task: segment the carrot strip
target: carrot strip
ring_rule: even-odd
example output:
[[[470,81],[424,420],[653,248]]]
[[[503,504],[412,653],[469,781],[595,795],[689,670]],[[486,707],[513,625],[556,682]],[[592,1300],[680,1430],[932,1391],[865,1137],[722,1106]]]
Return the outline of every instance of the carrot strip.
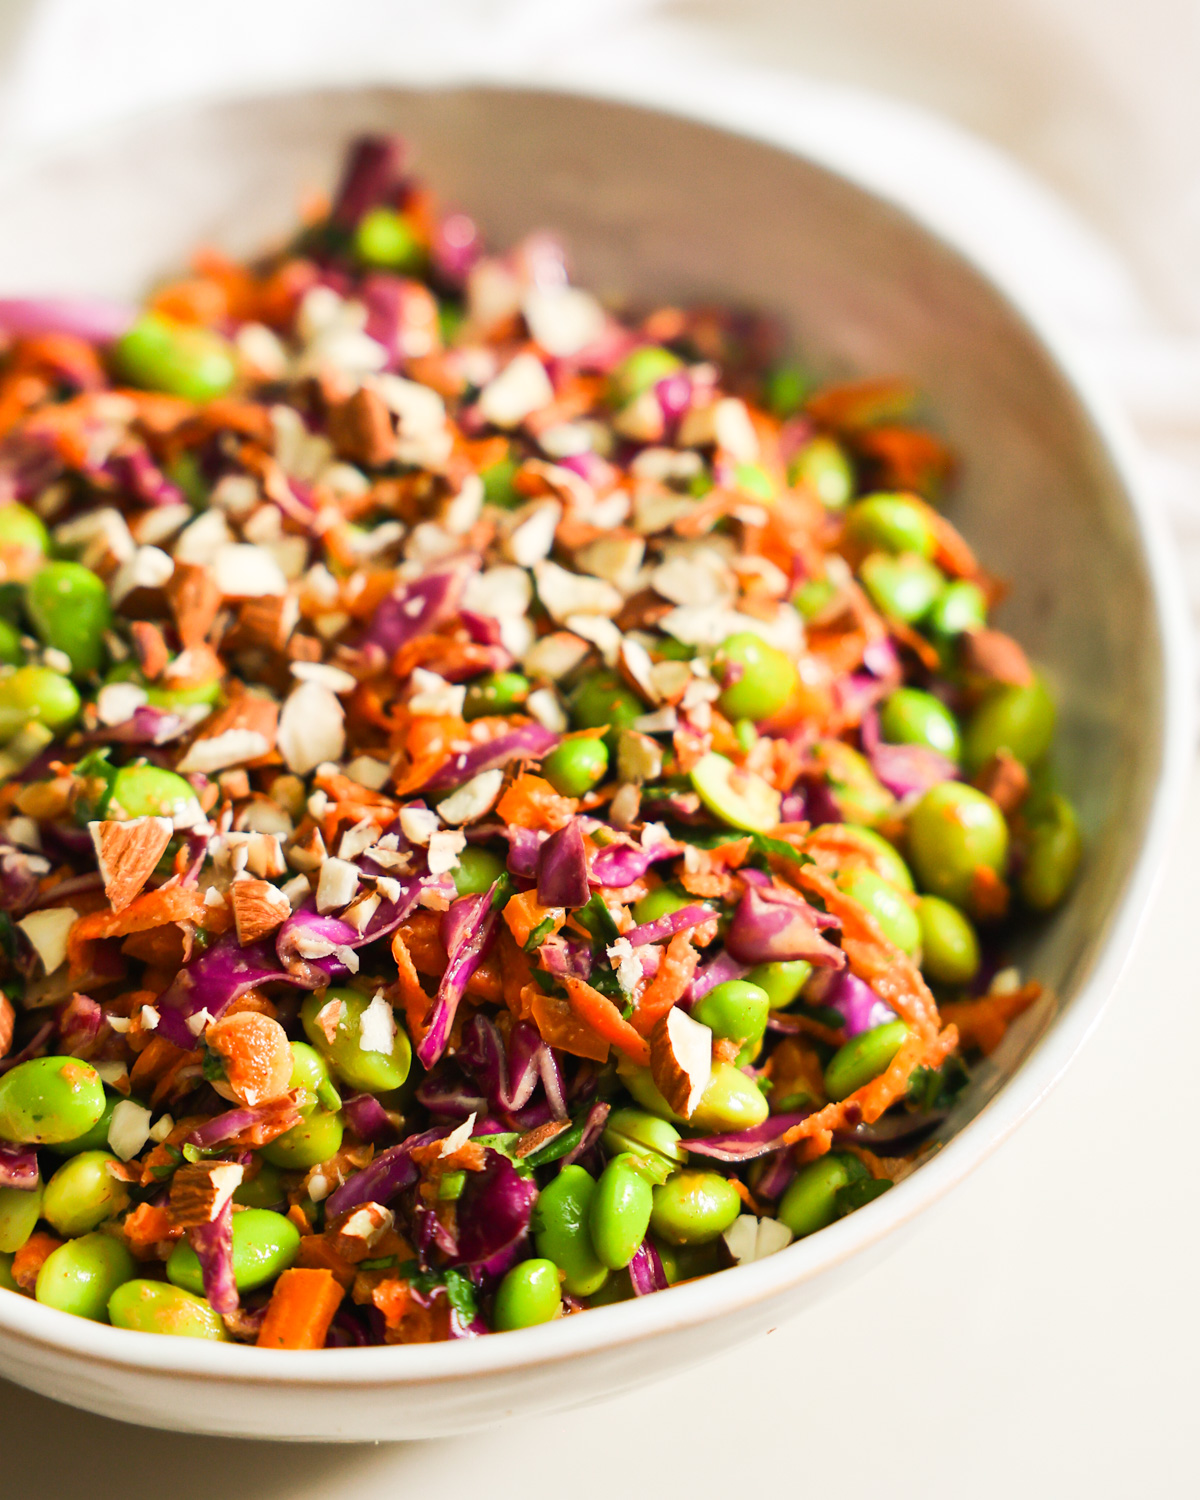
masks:
[[[323,1347],[331,1322],[345,1293],[330,1270],[322,1268],[294,1267],[283,1272],[276,1283],[257,1341],[257,1347],[281,1349],[317,1349]]]
[[[391,950],[397,966],[398,986],[404,1008],[408,1031],[413,1041],[419,1041],[424,1034],[424,1019],[431,1007],[432,1001],[423,991],[410,951],[400,930],[393,935]]]
[[[496,816],[506,824],[537,830],[552,832],[565,825],[574,816],[577,804],[575,799],[560,796],[547,781],[528,772],[516,778],[500,800],[496,808]]]
[[[624,1019],[614,1002],[579,978],[568,976],[563,979],[571,1007],[575,1014],[601,1036],[621,1050],[635,1062],[647,1067],[650,1057],[649,1045],[634,1027]]]
[[[171,923],[189,921],[203,927],[210,912],[200,889],[169,886],[140,895],[120,913],[104,910],[81,917],[73,924],[68,935],[67,950],[72,974],[85,972],[89,965],[89,943],[145,931]]]
[[[536,889],[512,895],[503,910],[503,918],[517,944],[523,948],[533,932],[548,916],[555,919],[554,932],[561,927],[565,919],[565,910],[560,907],[544,906],[538,902]]]
[[[1007,993],[990,994],[976,999],[949,1003],[944,1007],[943,1018],[957,1026],[963,1049],[976,1049],[988,1056],[1000,1043],[1010,1023],[1038,1000],[1043,992],[1042,984],[1032,980],[1017,990]]]
[[[523,986],[520,1002],[547,1044],[573,1055],[603,1063],[609,1060],[610,1042],[575,1012],[568,1000],[561,996],[545,994],[535,982]]]
[[[680,932],[671,938],[657,973],[636,1002],[632,1025],[643,1037],[647,1037],[655,1024],[683,995],[690,984],[699,960],[699,954],[692,944],[688,932]]]

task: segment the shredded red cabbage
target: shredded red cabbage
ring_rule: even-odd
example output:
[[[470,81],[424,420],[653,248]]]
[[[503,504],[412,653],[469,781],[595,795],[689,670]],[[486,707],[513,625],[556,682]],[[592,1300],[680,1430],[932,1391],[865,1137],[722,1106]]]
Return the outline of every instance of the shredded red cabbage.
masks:
[[[539,850],[537,888],[538,900],[543,906],[577,908],[586,904],[590,897],[586,848],[582,828],[578,819],[573,819],[549,837]]]
[[[798,895],[774,886],[767,888],[751,885],[744,893],[726,935],[726,948],[737,959],[751,965],[767,962],[805,960],[820,967],[842,967],[845,963],[844,953],[821,937],[816,927],[829,924],[827,917],[813,908]]]

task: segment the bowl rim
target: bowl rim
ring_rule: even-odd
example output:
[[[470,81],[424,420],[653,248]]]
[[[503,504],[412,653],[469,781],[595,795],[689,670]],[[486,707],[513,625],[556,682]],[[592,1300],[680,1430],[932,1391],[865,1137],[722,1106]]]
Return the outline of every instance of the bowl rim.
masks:
[[[785,121],[740,121],[707,90],[673,78],[667,105],[653,80],[572,77],[562,83],[506,74],[502,79],[446,74],[428,82],[389,80],[235,92],[132,111],[105,123],[102,133],[118,135],[164,118],[307,96],[429,92],[522,92],[629,107],[650,116],[687,121],[788,154],[891,209],[976,277],[1054,369],[1122,491],[1147,572],[1160,644],[1162,711],[1158,772],[1140,849],[1125,880],[1109,930],[1071,1005],[1036,1043],[1015,1074],[930,1161],[864,1209],[764,1260],[676,1286],[668,1291],[507,1335],[434,1344],[303,1351],[277,1351],[119,1330],[43,1306],[23,1296],[0,1297],[0,1339],[102,1367],[258,1387],[353,1388],[427,1386],[556,1364],[736,1314],[810,1280],[879,1244],[936,1202],[993,1152],[1044,1099],[1095,1029],[1125,967],[1161,873],[1194,742],[1191,631],[1183,587],[1165,517],[1151,493],[1127,419],[1078,358],[1052,313],[924,208],[818,140],[797,137]],[[0,179],[62,156],[83,138],[78,131],[39,148],[14,151],[0,172]]]

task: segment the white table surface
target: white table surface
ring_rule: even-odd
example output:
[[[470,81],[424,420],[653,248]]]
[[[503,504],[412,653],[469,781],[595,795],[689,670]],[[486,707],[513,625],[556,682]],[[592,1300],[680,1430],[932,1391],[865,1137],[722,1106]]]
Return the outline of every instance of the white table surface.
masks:
[[[240,1500],[386,1500],[412,1493],[469,1497],[608,1497],[631,1492],[703,1500],[713,1497],[851,1494],[893,1500],[1187,1497],[1200,1494],[1197,1441],[1200,1203],[1195,1178],[1200,1010],[1196,955],[1200,885],[1200,771],[1198,766],[1162,887],[1125,977],[1097,1034],[1042,1109],[888,1259],[855,1284],[761,1340],[661,1384],[591,1408],[454,1439],[370,1447],[290,1446],[153,1433],[73,1411],[0,1381],[0,1494],[53,1500],[159,1496],[166,1500],[211,1500],[234,1483]]]

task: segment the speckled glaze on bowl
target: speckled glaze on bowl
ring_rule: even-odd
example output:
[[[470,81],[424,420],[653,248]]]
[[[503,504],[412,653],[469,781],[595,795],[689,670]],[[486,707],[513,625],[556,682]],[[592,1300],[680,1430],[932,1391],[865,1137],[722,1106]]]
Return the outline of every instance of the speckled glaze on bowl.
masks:
[[[704,124],[624,102],[512,89],[324,91],[213,105],[139,119],[0,174],[6,232],[0,238],[0,286],[8,296],[30,293],[133,295],[204,240],[243,252],[288,228],[301,190],[330,182],[346,137],[365,128],[405,132],[441,196],[476,215],[493,245],[545,226],[565,235],[577,280],[607,295],[741,302],[779,312],[806,353],[834,374],[901,373],[915,380],[966,465],[951,515],[993,570],[1014,580],[1002,620],[1045,666],[1060,698],[1062,780],[1079,807],[1089,846],[1081,881],[1064,910],[1030,936],[1021,958],[1059,997],[1026,1015],[970,1087],[931,1161],[868,1208],[763,1262],[532,1330],[444,1345],[289,1353],[115,1331],[0,1292],[0,1373],[39,1392],[114,1418],[178,1430],[288,1439],[354,1441],[436,1436],[587,1402],[696,1362],[765,1331],[884,1255],[907,1224],[971,1170],[1041,1099],[1082,1044],[1113,988],[1152,890],[1191,747],[1187,631],[1169,550],[1133,469],[1122,428],[1073,371],[1042,326],[962,256],[896,206],[793,150]]]

